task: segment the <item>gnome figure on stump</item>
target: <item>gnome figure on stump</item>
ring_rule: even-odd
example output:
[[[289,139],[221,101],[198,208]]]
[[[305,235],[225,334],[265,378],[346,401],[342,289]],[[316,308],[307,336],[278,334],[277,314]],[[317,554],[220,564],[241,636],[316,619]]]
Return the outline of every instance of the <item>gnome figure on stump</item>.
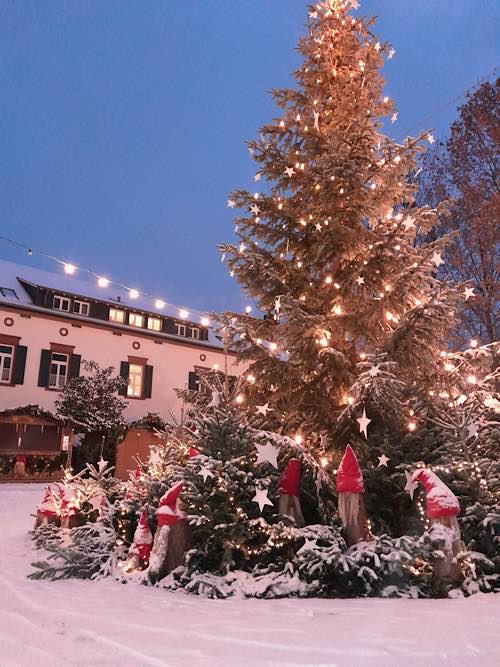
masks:
[[[368,524],[363,496],[364,492],[363,476],[355,454],[351,446],[347,445],[345,452],[338,469],[336,480],[336,487],[338,494],[338,502],[339,514],[343,524],[346,541],[349,546],[361,541],[368,540],[371,536]]]
[[[153,538],[147,519],[147,515],[144,509],[141,514],[139,522],[134,535],[133,541],[130,547],[127,559],[123,571],[130,572],[147,568],[152,548]]]
[[[59,524],[59,516],[57,511],[55,499],[51,487],[47,486],[41,503],[37,508],[37,513],[35,525],[35,528],[44,524]]]
[[[178,499],[183,487],[182,481],[169,488],[160,500],[160,504],[157,513],[158,524],[154,539],[148,571],[150,581],[154,583],[183,563],[185,554],[191,545],[191,536],[189,527],[184,514],[180,508]]]
[[[426,514],[432,526],[439,525],[448,529],[450,538],[444,551],[445,557],[436,561],[434,568],[434,577],[438,588],[458,581],[461,575],[460,566],[456,558],[463,548],[457,517],[460,511],[459,501],[453,493],[435,473],[427,469],[422,468],[413,473],[411,480],[415,482],[420,482],[424,488],[426,499]]]
[[[301,467],[300,461],[295,458],[291,458],[281,476],[279,488],[280,493],[279,508],[279,514],[292,517],[297,527],[303,527],[305,524],[299,498],[300,493]]]

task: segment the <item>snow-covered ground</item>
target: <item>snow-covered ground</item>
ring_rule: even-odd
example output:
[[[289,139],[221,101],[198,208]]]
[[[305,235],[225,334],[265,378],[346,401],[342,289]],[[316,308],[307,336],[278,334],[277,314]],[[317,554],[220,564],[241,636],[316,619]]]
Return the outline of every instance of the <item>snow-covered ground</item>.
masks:
[[[393,666],[476,665],[491,667],[500,665],[500,595],[479,595],[469,599],[429,601],[425,600],[240,600],[212,601],[133,584],[124,585],[109,581],[95,583],[83,581],[39,582],[26,579],[34,555],[26,533],[33,523],[30,514],[43,493],[40,485],[0,485],[0,663],[1,667],[78,665],[121,666],[254,666],[282,667],[309,666]]]

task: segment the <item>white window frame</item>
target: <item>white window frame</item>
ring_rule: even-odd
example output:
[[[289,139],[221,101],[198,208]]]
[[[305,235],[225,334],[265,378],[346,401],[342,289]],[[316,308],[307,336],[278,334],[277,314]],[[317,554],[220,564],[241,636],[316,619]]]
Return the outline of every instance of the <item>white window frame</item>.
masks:
[[[189,327],[190,336],[189,337],[193,339],[198,340],[200,339],[200,330],[198,327],[194,327],[193,326]]]
[[[109,321],[121,324],[125,324],[125,311],[121,309],[110,307],[109,314]],[[113,314],[120,314],[120,318],[115,317]]]
[[[147,322],[147,328],[150,330],[154,331],[161,332],[162,326],[162,322],[160,318],[154,317],[149,317],[148,315]],[[154,322],[157,326],[151,326]]]
[[[15,347],[11,345],[0,344],[0,384],[10,384],[12,375],[14,361]],[[1,349],[3,348],[9,348],[11,352]],[[4,378],[5,371],[7,376]]]
[[[129,312],[128,324],[135,327],[142,328],[144,325],[144,315],[140,313],[134,312]]]
[[[129,363],[129,369],[127,391],[127,396],[131,398],[143,398],[144,388],[145,366],[146,365],[142,364]]]
[[[181,336],[186,336],[186,326],[185,324],[176,322],[175,324],[176,330],[176,335]]]
[[[70,309],[71,303],[70,298],[59,295],[54,295],[53,304],[53,308],[61,311],[62,312],[67,312],[67,313],[71,312],[71,307]],[[56,305],[56,300],[59,300],[59,305]],[[67,306],[67,308],[62,307],[65,303]]]
[[[68,377],[69,369],[70,355],[68,354],[55,351],[52,351],[50,363],[48,387],[56,389],[61,387],[66,384]],[[65,357],[63,359],[54,357]],[[53,367],[55,367],[55,372],[53,372]]]
[[[89,302],[84,301],[80,300],[74,300],[73,305],[73,313],[83,316],[88,316],[90,311],[90,306]],[[78,312],[75,308],[78,304],[79,310]]]

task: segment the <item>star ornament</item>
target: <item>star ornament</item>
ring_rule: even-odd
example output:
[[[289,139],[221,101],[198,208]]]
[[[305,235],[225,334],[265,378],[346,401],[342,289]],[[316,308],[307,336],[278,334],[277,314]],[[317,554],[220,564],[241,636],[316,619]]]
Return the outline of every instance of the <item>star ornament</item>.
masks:
[[[379,366],[372,366],[369,371],[369,374],[371,378],[375,377],[381,373]]]
[[[415,229],[415,223],[413,218],[409,217],[402,222],[403,228],[404,226],[405,231],[409,231],[411,229]]]
[[[150,466],[155,466],[160,464],[161,460],[160,454],[158,450],[159,449],[153,448],[150,451],[149,461],[148,462]]]
[[[290,179],[296,173],[294,168],[292,167],[288,167],[285,169],[285,173]]]
[[[413,500],[414,493],[415,491],[418,487],[418,482],[417,482],[412,479],[413,475],[407,471],[405,471],[406,480],[406,484],[404,488],[404,490],[408,492],[410,496],[411,500]]]
[[[361,434],[362,432],[366,439],[367,439],[367,429],[370,422],[371,424],[371,419],[367,418],[366,411],[364,407],[362,417],[357,419],[357,421],[359,425],[360,432]]]
[[[256,216],[257,216],[261,213],[261,209],[259,208],[257,204],[253,204],[250,208],[250,211]]]
[[[203,466],[197,474],[203,478],[203,482],[205,483],[208,477],[214,477],[213,473],[211,471],[208,467],[204,466]]]
[[[259,172],[255,174],[254,179],[255,182],[259,181],[261,178],[261,173]]]
[[[444,263],[441,253],[437,252],[434,252],[431,258],[431,260],[438,269],[440,265]]]
[[[227,202],[227,206],[230,208],[234,208],[236,206],[236,202],[232,199],[228,199]]]
[[[267,489],[256,489],[254,497],[253,496],[252,501],[257,503],[261,513],[266,505],[273,506],[273,503],[269,499],[267,493]]]
[[[360,276],[359,275],[356,279],[356,283],[359,285],[365,284],[365,280],[364,277]]]
[[[391,117],[391,123],[395,123],[397,121],[398,117],[398,112],[394,112]]]
[[[428,133],[426,138],[431,146],[434,142],[435,144],[435,139],[432,133]]]
[[[297,551],[297,554],[301,554],[306,552],[307,551],[314,551],[317,546],[317,542],[316,539],[305,538],[305,541],[301,548]]]
[[[277,459],[279,453],[279,449],[271,444],[272,443],[268,443],[264,445],[255,445],[258,453],[256,464],[265,463],[269,463],[278,470]]]
[[[388,55],[388,59],[392,59],[394,56],[396,52],[397,51],[393,48],[392,47],[389,51]]]
[[[379,462],[377,467],[381,467],[383,466],[387,467],[387,464],[390,459],[390,457],[388,457],[384,454],[383,454],[377,458]]]
[[[475,289],[466,287],[463,294],[465,298],[465,301],[474,296],[475,296],[474,290]]]

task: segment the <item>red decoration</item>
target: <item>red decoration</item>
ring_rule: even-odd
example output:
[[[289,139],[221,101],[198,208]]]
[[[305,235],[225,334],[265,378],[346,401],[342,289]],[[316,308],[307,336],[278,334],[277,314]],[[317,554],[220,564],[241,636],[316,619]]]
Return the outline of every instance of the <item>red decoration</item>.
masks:
[[[192,458],[198,456],[200,453],[197,449],[193,447],[189,447],[188,454],[189,458]]]
[[[347,444],[345,452],[338,469],[336,480],[336,488],[338,493],[364,493],[363,475],[359,466],[357,458],[351,446]]]
[[[453,493],[435,473],[424,468],[415,472],[411,478],[415,481],[420,481],[425,491],[426,497],[426,513],[429,518],[435,518],[450,517],[458,515],[460,511],[460,505],[458,499]]]
[[[51,487],[47,486],[45,490],[44,496],[40,505],[38,506],[37,511],[39,514],[45,517],[50,517],[52,518],[57,516],[55,500]]]
[[[157,511],[158,523],[158,527],[167,526],[171,526],[179,522],[185,516],[178,506],[178,499],[183,487],[183,482],[180,481],[166,491],[160,500],[159,507]]]
[[[289,460],[289,461],[281,477],[279,491],[283,494],[295,496],[299,496],[300,490],[301,468],[300,460],[293,458]]]
[[[142,511],[139,522],[135,532],[133,542],[129,551],[129,556],[133,555],[137,555],[141,561],[145,561],[149,560],[152,547],[153,538],[147,519],[146,511]]]

